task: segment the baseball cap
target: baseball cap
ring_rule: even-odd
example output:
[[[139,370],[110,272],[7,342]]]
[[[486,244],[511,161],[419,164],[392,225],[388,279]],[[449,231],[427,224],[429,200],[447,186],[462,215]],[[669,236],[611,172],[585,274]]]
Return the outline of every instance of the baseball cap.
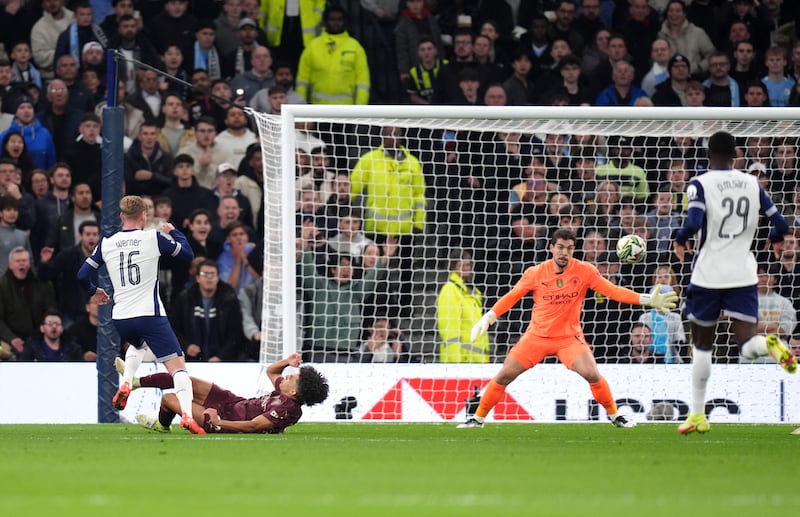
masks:
[[[308,154],[316,154],[325,151],[326,145],[324,141],[310,134],[303,131],[296,131],[296,149]]]
[[[97,49],[102,51],[103,49],[102,45],[99,42],[95,41],[90,41],[85,44],[82,48],[82,50],[81,54],[83,54],[92,49]]]
[[[628,147],[632,146],[632,139],[628,136],[610,136],[608,139],[608,145],[611,146]]]
[[[747,167],[747,172],[751,174],[768,174],[767,167],[762,163],[758,162],[754,162]]]
[[[679,53],[675,53],[670,59],[668,63],[667,69],[670,70],[674,64],[679,63],[685,63],[690,69],[690,63],[687,57]]]
[[[238,24],[238,29],[240,29],[248,25],[256,28],[258,27],[257,23],[251,18],[249,17],[245,17],[240,20]]]
[[[216,176],[227,175],[237,175],[237,168],[229,162],[225,162],[220,164],[217,168]]]

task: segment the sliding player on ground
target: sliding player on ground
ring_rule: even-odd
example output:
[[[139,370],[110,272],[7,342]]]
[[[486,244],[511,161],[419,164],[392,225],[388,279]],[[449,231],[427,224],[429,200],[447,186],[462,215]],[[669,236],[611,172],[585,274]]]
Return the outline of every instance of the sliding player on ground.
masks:
[[[246,399],[205,380],[191,377],[193,388],[192,410],[195,420],[203,422],[204,429],[210,433],[282,433],[285,428],[296,423],[302,415],[301,405],[309,406],[323,402],[327,397],[329,388],[326,378],[311,366],[299,366],[302,362],[300,354],[295,353],[268,366],[265,372],[276,389],[267,395]],[[171,423],[180,407],[175,394],[167,393],[162,396],[158,418],[145,414],[138,414],[136,420],[145,428],[160,432],[169,432]],[[169,389],[173,387],[172,379],[167,373],[158,373],[139,378],[133,378],[132,389],[151,388]],[[300,371],[283,376],[282,372],[287,366],[298,367]],[[123,360],[117,358],[115,364],[120,374],[124,369]]]
[[[691,180],[687,186],[688,212],[683,228],[676,233],[674,248],[677,257],[683,262],[686,253],[693,253],[689,239],[699,232],[686,299],[686,314],[690,322],[693,345],[692,364],[692,399],[689,417],[678,428],[679,433],[706,432],[711,429],[705,413],[706,390],[711,371],[712,353],[718,319],[723,313],[731,318],[734,336],[743,357],[752,358],[770,355],[789,373],[797,372],[797,360],[778,336],[771,334],[764,336],[758,334],[757,263],[752,251],[760,213],[769,217],[772,225],[769,237],[775,255],[779,256],[788,225],[768,195],[760,186],[756,177],[731,168],[736,150],[735,138],[727,132],[717,132],[708,139],[709,170]]]
[[[621,303],[645,305],[667,312],[675,307],[678,297],[674,292],[661,293],[659,287],[650,294],[639,294],[626,288],[616,286],[601,276],[596,268],[589,263],[573,258],[577,239],[575,233],[561,228],[553,234],[549,248],[553,258],[527,269],[519,282],[492,307],[473,327],[471,337],[473,341],[487,332],[489,327],[524,296],[532,291],[535,303],[530,325],[523,336],[510,351],[500,371],[490,382],[481,398],[476,414],[458,427],[463,428],[482,427],[486,416],[503,397],[507,386],[522,373],[540,363],[545,357],[555,355],[565,366],[581,375],[589,384],[595,400],[603,406],[615,427],[636,427],[636,423],[619,414],[607,381],[599,372],[592,352],[583,335],[580,319],[587,290],[591,289]]]

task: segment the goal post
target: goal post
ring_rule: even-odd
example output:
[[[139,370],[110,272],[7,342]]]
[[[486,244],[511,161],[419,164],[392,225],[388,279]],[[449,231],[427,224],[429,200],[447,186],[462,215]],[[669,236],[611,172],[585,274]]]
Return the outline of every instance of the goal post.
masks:
[[[685,182],[706,168],[705,139],[718,130],[735,135],[741,153],[734,166],[757,175],[785,215],[794,223],[800,142],[800,108],[363,106],[283,105],[280,117],[252,112],[258,126],[264,165],[264,276],[261,361],[264,365],[296,351],[336,377],[337,383],[392,382],[397,371],[431,374],[449,402],[459,404],[460,418],[479,378],[491,377],[530,321],[530,302],[522,303],[491,328],[484,364],[441,363],[446,343],[460,340],[460,360],[476,361],[457,324],[446,318],[442,287],[452,280],[452,266],[461,256],[472,262],[472,272],[464,287],[484,312],[519,279],[524,268],[547,258],[549,239],[555,229],[565,225],[577,230],[578,256],[596,265],[604,277],[643,293],[659,282],[685,294],[689,264],[679,264],[671,252],[670,235],[686,215]],[[687,370],[690,357],[687,321],[679,311],[667,321],[639,307],[621,306],[589,291],[584,307],[584,330],[602,371],[618,371],[629,385],[614,392],[619,396],[670,371],[684,382],[644,398],[689,401]],[[757,249],[759,262],[773,279],[773,291],[791,304],[771,311],[775,326],[787,340],[794,335],[800,283],[795,281],[794,258],[778,260]],[[715,368],[738,368],[755,381],[776,365],[741,365],[737,346],[723,321],[715,353]],[[400,128],[401,147],[386,155],[397,159],[381,171],[403,178],[390,189],[365,179],[380,156],[368,154],[384,147],[385,128]],[[643,264],[621,265],[613,249],[618,237],[629,232],[645,235],[649,251]],[[386,251],[388,228],[401,228],[398,254],[373,266],[369,250],[372,243]],[[367,240],[341,242],[336,214],[357,218]],[[424,220],[405,227],[399,222],[415,203],[404,197],[419,196],[416,174],[423,179]],[[359,209],[353,212],[337,207],[337,176],[358,186],[350,203]],[[361,293],[339,289],[332,273],[345,255],[354,275],[347,282]],[[296,241],[306,221],[321,234],[311,247],[297,250]],[[356,417],[375,418],[383,406],[371,400],[354,411]],[[544,364],[546,379],[571,376],[560,366]],[[735,399],[739,392],[720,387],[716,399]],[[392,337],[401,338],[400,351],[392,350]],[[406,380],[403,389],[426,391]],[[799,400],[797,384],[789,386]],[[314,165],[314,152],[324,159]],[[646,337],[636,328],[647,325]],[[407,419],[394,413],[386,419]],[[381,339],[388,344],[372,349]]]

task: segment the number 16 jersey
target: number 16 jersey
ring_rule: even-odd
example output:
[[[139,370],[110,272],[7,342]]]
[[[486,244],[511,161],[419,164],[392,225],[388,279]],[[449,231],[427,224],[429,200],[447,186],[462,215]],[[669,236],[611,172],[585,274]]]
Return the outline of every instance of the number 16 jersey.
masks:
[[[696,208],[704,211],[703,224],[697,236],[694,261],[692,266],[691,283],[700,287],[715,289],[723,289],[757,285],[757,265],[752,249],[760,214],[771,216],[777,209],[767,193],[761,188],[756,177],[734,169],[726,170],[711,170],[692,179],[687,186],[688,209]]]
[[[103,263],[107,264],[107,269],[113,288],[114,305],[111,317],[115,320],[146,316],[167,316],[158,291],[159,260],[162,255],[179,256],[182,247],[180,243],[166,238],[156,229],[143,230],[120,230],[111,236],[102,239],[91,256],[87,259],[87,263],[96,269]]]

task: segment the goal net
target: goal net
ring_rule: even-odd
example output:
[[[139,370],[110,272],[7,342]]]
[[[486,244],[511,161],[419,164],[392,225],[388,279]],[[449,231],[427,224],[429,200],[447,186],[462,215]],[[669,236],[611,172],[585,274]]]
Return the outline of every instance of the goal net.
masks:
[[[796,195],[800,111],[794,109],[486,107],[380,106],[285,106],[282,117],[256,113],[264,160],[265,252],[261,361],[266,364],[296,350],[332,377],[329,407],[311,410],[311,417],[435,421],[462,418],[527,327],[533,307],[528,297],[497,321],[486,339],[469,343],[470,327],[521,278],[524,269],[549,258],[549,241],[556,228],[570,228],[578,237],[576,256],[591,263],[610,281],[644,293],[659,284],[684,296],[690,267],[672,254],[671,235],[682,223],[687,210],[686,181],[707,169],[706,138],[720,129],[734,134],[739,144],[735,167],[755,174],[794,228],[800,195]],[[665,316],[638,306],[622,305],[590,291],[583,306],[584,335],[620,403],[646,419],[662,400],[675,410],[665,418],[678,419],[690,399],[688,323],[680,310]],[[719,326],[708,402],[735,421],[800,419],[798,384],[788,384],[775,364],[745,364],[724,319]],[[499,420],[592,420],[599,414],[584,381],[550,359],[512,384],[493,417]],[[768,221],[764,220],[754,251],[763,271],[762,330],[793,338],[800,297],[795,238],[790,234],[780,259],[765,251]],[[620,263],[615,251],[616,241],[625,234],[637,234],[647,241],[646,259],[634,265]],[[776,397],[759,400],[765,389]]]

